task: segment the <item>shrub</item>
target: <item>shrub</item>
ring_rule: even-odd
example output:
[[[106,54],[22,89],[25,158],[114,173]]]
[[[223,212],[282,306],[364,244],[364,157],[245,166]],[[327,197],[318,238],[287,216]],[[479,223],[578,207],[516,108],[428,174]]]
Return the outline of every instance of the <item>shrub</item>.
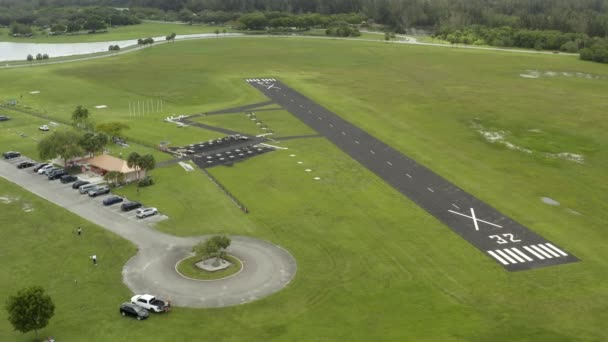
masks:
[[[148,176],[144,177],[146,178],[140,180],[138,183],[138,187],[145,187],[153,185],[154,182],[153,181],[152,177]]]

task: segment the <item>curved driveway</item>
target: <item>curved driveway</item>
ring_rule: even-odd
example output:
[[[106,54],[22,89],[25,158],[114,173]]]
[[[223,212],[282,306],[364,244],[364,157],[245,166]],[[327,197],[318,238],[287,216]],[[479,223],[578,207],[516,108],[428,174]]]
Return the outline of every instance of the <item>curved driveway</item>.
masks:
[[[244,267],[240,273],[227,279],[211,281],[201,281],[184,278],[175,271],[175,264],[181,259],[190,255],[191,247],[206,237],[176,237],[156,231],[141,221],[125,218],[108,208],[102,207],[98,200],[76,195],[69,184],[62,184],[56,181],[50,182],[45,177],[34,174],[31,169],[19,170],[14,166],[19,160],[0,161],[0,176],[100,226],[121,236],[137,245],[138,253],[127,262],[123,269],[123,282],[135,293],[150,293],[171,301],[174,306],[197,307],[219,307],[236,305],[252,301],[269,295],[278,291],[287,285],[294,277],[297,269],[295,259],[284,249],[268,242],[241,236],[233,236],[229,252],[243,261]],[[101,254],[99,262],[104,262]]]

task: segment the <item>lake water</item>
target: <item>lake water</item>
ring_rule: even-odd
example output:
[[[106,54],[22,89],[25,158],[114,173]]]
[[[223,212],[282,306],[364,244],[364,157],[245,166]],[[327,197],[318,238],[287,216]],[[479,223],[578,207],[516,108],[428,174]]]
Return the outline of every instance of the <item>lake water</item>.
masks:
[[[6,61],[25,60],[29,54],[35,57],[38,53],[43,54],[48,54],[51,58],[58,57],[76,55],[89,54],[108,51],[109,45],[118,45],[121,49],[130,46],[137,45],[137,38],[130,40],[82,43],[60,43],[54,44],[40,43],[0,42],[0,62]],[[203,34],[177,35],[176,40],[199,38],[212,38],[216,37],[216,33],[205,33]],[[165,36],[160,37],[153,37],[156,42],[161,41],[165,41]],[[229,33],[220,35],[227,36],[243,35],[238,33]]]

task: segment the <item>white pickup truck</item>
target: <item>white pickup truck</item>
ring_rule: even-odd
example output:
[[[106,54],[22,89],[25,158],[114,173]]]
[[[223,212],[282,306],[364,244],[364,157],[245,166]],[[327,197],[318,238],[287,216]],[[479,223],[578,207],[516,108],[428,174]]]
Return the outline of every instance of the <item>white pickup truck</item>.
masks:
[[[145,294],[143,295],[136,295],[131,298],[131,303],[135,304],[144,308],[150,311],[159,312],[165,312],[170,310],[170,303],[162,300],[157,299],[154,295]]]

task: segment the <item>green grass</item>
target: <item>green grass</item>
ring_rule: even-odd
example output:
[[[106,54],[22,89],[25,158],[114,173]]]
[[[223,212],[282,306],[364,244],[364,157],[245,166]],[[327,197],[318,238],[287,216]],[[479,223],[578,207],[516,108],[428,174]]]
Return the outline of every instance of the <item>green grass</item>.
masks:
[[[10,36],[8,28],[0,28],[0,41],[9,42],[48,43],[66,43],[112,41],[165,36],[173,32],[179,35],[202,33],[213,33],[216,29],[220,31],[235,32],[235,31],[226,27],[216,26],[188,25],[169,23],[144,22],[140,24],[125,26],[114,28],[108,28],[106,33],[89,34],[85,32],[81,34],[71,35],[48,35],[44,30],[35,30],[33,36],[28,38]]]
[[[284,110],[274,110],[272,111],[254,111],[255,117],[257,121],[252,120],[252,117],[244,113],[236,113],[213,115],[205,116],[196,118],[195,121],[212,126],[225,128],[246,134],[255,135],[264,134],[272,131],[273,135],[277,137],[281,136],[306,135],[315,134],[317,133]],[[263,129],[266,126],[267,130]]]
[[[201,261],[201,256],[193,256],[180,261],[177,266],[177,270],[183,275],[190,278],[202,280],[216,280],[228,277],[235,274],[241,270],[243,266],[239,259],[228,254],[224,259],[232,263],[228,268],[222,270],[211,272],[199,268],[196,264]]]
[[[152,171],[157,184],[141,191],[138,199],[170,216],[155,228],[178,235],[233,234],[253,236],[277,243],[295,255],[299,272],[288,288],[268,298],[238,307],[213,310],[177,309],[167,316],[154,316],[155,324],[137,325],[117,319],[104,322],[100,340],[158,339],[197,339],[204,328],[210,339],[239,340],[328,340],[537,341],[606,340],[608,284],[605,223],[608,219],[606,171],[608,167],[608,127],[605,105],[608,81],[573,78],[524,79],[518,75],[526,70],[578,71],[607,76],[605,67],[569,56],[524,54],[334,40],[237,38],[178,42],[111,59],[37,68],[0,70],[0,100],[15,98],[54,117],[67,118],[75,105],[109,105],[107,110],[91,112],[98,122],[121,119],[133,126],[128,135],[154,143],[161,140],[195,142],[210,133],[189,128],[172,130],[161,118],[168,115],[197,113],[265,101],[264,97],[241,79],[265,74],[279,79],[406,154],[582,259],[579,263],[510,274],[322,138],[284,141],[289,150],[272,152],[229,167],[211,168],[210,172],[251,210],[245,215],[200,172],[187,172],[177,165]],[[493,130],[510,131],[514,142],[543,151],[583,152],[587,161],[583,164],[532,156],[486,142],[474,128],[475,121]],[[129,118],[127,100],[161,97],[167,101],[167,111],[147,117]],[[268,122],[291,135],[303,131],[293,118],[280,119],[279,112],[259,112]],[[33,142],[0,130],[0,138],[6,149],[28,149]],[[76,317],[62,330],[69,337],[84,337],[83,328],[90,323],[87,317]],[[245,118],[234,115],[202,119],[227,120],[216,125],[249,125]],[[558,207],[547,206],[539,200],[544,195],[563,203]],[[137,197],[133,186],[117,190],[131,198]],[[5,340],[24,340],[6,327]],[[108,295],[124,297],[121,289],[107,289]],[[115,311],[115,303],[106,302],[102,310]],[[66,297],[61,304],[69,307],[78,303]],[[29,95],[30,90],[42,90],[37,96]],[[27,283],[18,279],[14,286]]]

